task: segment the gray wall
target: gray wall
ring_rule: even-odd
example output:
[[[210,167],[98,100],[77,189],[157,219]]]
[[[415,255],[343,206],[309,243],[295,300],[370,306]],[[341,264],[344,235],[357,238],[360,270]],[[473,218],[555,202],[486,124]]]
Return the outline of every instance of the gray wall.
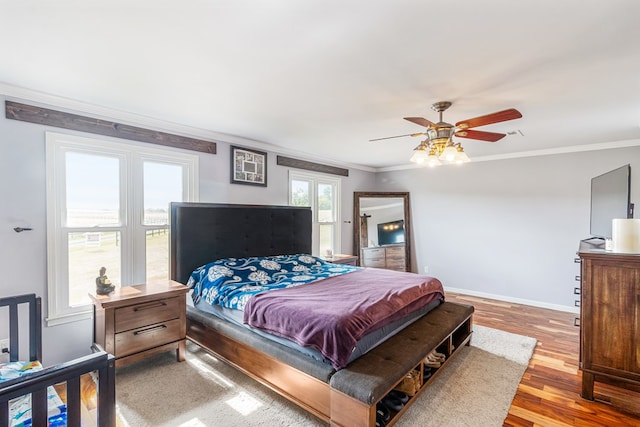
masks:
[[[574,277],[579,274],[578,265],[574,263],[579,240],[589,237],[590,178],[628,163],[632,166],[632,202],[640,203],[640,147],[607,150],[471,163],[460,166],[425,168],[380,173],[375,177],[378,190],[410,191],[414,249],[414,270],[423,274],[427,266],[429,274],[441,279],[446,289],[463,290],[467,293],[498,297],[502,299],[571,311],[574,304],[573,288],[578,285]]]
[[[423,168],[374,174],[353,169],[342,184],[342,253],[352,253],[353,191],[410,191],[414,249],[414,269],[422,273],[427,265],[431,274],[441,279],[446,288],[556,308],[571,309],[575,298],[572,292],[579,269],[573,261],[579,240],[588,237],[590,178],[627,163],[632,165],[632,201],[640,204],[640,147],[473,163],[458,167]],[[47,292],[46,281],[45,130],[62,130],[6,119],[3,115],[0,121],[0,187],[0,296],[34,292],[43,297],[45,317]],[[276,165],[275,152],[268,153],[268,188],[229,184],[229,144],[220,142],[217,155],[200,154],[200,200],[207,202],[287,204],[287,169]],[[92,339],[92,321],[86,320],[43,329],[45,364],[61,362],[87,353]],[[14,233],[15,226],[34,227],[32,232]]]
[[[43,297],[43,317],[47,317],[46,221],[45,131],[50,131],[81,135],[96,138],[96,136],[6,119],[3,113],[0,122],[0,268],[2,275],[0,282],[0,297],[26,293],[35,293]],[[288,168],[276,165],[276,153],[268,152],[268,188],[243,185],[230,185],[230,144],[218,142],[216,155],[200,154],[199,172],[200,176],[200,202],[271,204],[288,204]],[[58,363],[88,353],[92,339],[92,320],[84,320],[51,327],[43,326],[44,364]],[[352,240],[353,191],[362,191],[373,179],[374,173],[350,169],[350,176],[342,179],[342,230],[342,253],[351,253]],[[12,230],[15,226],[32,227],[34,231],[17,233]],[[5,98],[1,97],[3,109]],[[0,312],[0,322],[4,321]]]

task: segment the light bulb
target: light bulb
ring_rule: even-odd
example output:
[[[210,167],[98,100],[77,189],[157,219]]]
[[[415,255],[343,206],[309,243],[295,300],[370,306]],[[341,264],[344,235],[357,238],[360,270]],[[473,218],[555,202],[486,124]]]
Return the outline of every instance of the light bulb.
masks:
[[[441,163],[440,161],[434,152],[430,152],[427,158],[427,165],[431,167],[433,167],[441,165]]]
[[[465,163],[470,161],[469,157],[466,154],[462,149],[462,147],[459,147],[455,157],[455,162],[456,164],[460,164]]]
[[[443,151],[440,156],[440,159],[443,160],[447,162],[451,162],[455,161],[458,152],[454,146],[452,145],[448,145]]]
[[[426,159],[427,158],[427,154],[425,150],[420,148],[416,148],[418,149],[415,149],[413,154],[410,160],[412,162],[419,164],[423,163]]]

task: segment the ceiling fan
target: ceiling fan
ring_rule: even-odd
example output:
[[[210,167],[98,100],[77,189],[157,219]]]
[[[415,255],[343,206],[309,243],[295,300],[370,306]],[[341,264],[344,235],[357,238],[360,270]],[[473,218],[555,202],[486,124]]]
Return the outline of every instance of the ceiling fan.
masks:
[[[434,123],[427,119],[420,117],[405,117],[404,119],[419,125],[436,130],[440,135],[439,131],[445,129],[449,132],[453,128],[453,135],[459,137],[486,141],[495,142],[506,136],[506,134],[474,130],[471,128],[521,118],[522,114],[517,110],[513,108],[478,117],[457,122],[454,126],[443,121],[442,117],[442,113],[450,107],[453,103],[446,101],[434,103],[431,108],[440,114],[438,123]],[[369,140],[372,142],[376,141],[408,136],[427,136],[428,132],[414,133],[374,139]]]
[[[408,136],[426,136],[427,138],[414,149],[415,153],[411,160],[418,163],[428,160],[434,165],[439,164],[441,160],[449,162],[464,162],[469,161],[460,144],[452,141],[452,136],[491,142],[495,142],[503,138],[507,134],[475,130],[473,128],[486,125],[521,118],[522,114],[517,110],[513,108],[457,122],[453,125],[443,121],[443,112],[453,104],[447,101],[433,103],[432,109],[439,113],[439,123],[434,123],[422,117],[405,117],[404,119],[427,128],[425,132],[414,133],[374,139],[370,140],[371,142]]]

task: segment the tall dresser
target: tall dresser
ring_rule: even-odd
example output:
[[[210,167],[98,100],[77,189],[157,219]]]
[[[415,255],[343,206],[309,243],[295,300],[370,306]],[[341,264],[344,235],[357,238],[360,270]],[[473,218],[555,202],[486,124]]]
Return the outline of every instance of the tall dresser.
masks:
[[[606,383],[640,392],[640,254],[626,254],[609,252],[585,242],[581,242],[579,252],[581,263],[580,368],[582,372],[582,398],[594,400],[594,381]]]

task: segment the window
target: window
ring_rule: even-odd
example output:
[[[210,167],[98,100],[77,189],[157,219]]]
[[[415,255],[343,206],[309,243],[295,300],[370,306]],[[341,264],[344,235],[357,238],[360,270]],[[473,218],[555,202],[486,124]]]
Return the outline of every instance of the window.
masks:
[[[315,256],[325,254],[328,249],[334,252],[339,252],[341,247],[339,219],[340,215],[340,179],[325,175],[294,171],[289,172],[289,204],[295,206],[310,206],[312,210],[313,223],[312,252]]]
[[[122,143],[46,132],[47,180],[47,247],[49,307],[47,320],[50,325],[87,317],[91,315],[88,292],[96,289],[96,281],[102,267],[106,267],[106,274],[112,284],[118,286],[168,279],[169,252],[168,206],[171,201],[197,201],[197,176],[198,156],[173,149],[160,149],[134,142]]]

